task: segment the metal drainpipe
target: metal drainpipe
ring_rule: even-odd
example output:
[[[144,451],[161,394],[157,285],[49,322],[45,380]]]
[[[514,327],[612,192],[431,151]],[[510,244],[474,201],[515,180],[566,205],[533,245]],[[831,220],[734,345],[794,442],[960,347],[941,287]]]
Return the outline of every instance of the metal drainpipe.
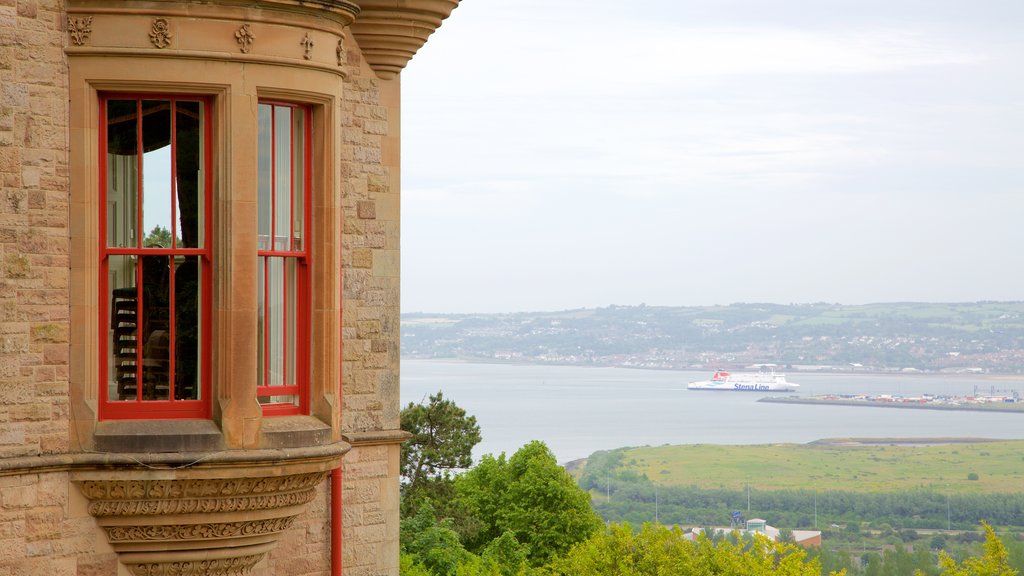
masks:
[[[342,470],[340,466],[331,472],[331,572],[332,576],[342,576]]]

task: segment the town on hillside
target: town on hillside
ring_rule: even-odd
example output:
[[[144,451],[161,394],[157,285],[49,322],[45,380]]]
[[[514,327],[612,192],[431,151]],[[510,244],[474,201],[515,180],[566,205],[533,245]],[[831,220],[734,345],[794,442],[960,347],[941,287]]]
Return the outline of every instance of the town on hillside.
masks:
[[[618,306],[550,312],[529,312],[496,314],[443,314],[409,313],[401,315],[402,357],[427,359],[454,358],[471,361],[610,366],[661,369],[735,369],[759,363],[774,363],[790,371],[921,372],[1016,374],[1024,372],[1024,302],[979,302],[946,304],[908,303],[858,305],[823,304],[737,304],[703,307]]]

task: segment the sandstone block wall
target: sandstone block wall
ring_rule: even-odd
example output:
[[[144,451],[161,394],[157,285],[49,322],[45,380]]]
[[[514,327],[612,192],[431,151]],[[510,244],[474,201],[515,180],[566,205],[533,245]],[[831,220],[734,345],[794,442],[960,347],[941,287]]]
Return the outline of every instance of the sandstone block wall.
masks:
[[[79,495],[69,491],[68,473],[62,472],[0,477],[0,574],[31,576],[108,576],[118,574],[116,554],[110,549],[92,517],[88,515]]]
[[[0,457],[66,452],[68,448],[69,267],[68,254],[67,78],[62,29],[63,3],[59,0],[0,0],[0,384]]]
[[[392,431],[399,429],[399,213],[400,80],[379,81],[361,60],[357,50],[349,51],[350,80],[346,85],[342,114],[344,188],[343,199],[343,432]],[[356,445],[344,460],[344,563],[346,576],[398,575],[398,500],[399,448],[397,444]]]

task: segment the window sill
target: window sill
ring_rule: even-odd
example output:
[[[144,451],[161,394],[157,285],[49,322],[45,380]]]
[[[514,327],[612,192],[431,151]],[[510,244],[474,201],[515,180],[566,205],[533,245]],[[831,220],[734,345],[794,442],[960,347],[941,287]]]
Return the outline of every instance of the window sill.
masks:
[[[265,417],[262,421],[261,434],[262,438],[261,447],[272,449],[307,447],[328,445],[333,442],[330,427],[314,416],[279,416],[277,417]]]
[[[174,452],[204,452],[224,450],[222,431],[211,420],[136,420],[134,421],[106,421],[98,423],[95,432],[95,450],[102,452],[133,453]]]

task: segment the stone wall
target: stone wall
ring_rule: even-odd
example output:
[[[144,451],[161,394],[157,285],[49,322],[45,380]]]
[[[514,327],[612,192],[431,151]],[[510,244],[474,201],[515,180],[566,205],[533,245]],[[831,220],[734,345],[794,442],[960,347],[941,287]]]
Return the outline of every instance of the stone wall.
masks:
[[[93,519],[85,511],[81,496],[69,490],[68,474],[63,472],[0,477],[0,574],[14,574],[28,576],[104,576],[117,574],[118,567],[116,555],[106,544]]]
[[[305,511],[279,541],[276,548],[270,552],[266,558],[254,568],[254,574],[281,576],[325,576],[330,574],[331,546],[330,486],[330,477],[318,487],[316,496]]]
[[[63,3],[59,0],[0,0],[0,384],[0,457],[66,452],[68,448],[68,359],[69,313],[67,157],[67,71],[63,48]]]
[[[343,197],[343,430],[354,445],[344,462],[344,564],[346,576],[373,576],[398,573],[398,501],[399,447],[393,434],[389,443],[378,438],[365,444],[353,439],[352,434],[399,430],[399,115],[400,99],[399,80],[380,81],[361,60],[357,50],[349,50],[350,80],[346,85],[342,114],[343,165],[345,186]]]

